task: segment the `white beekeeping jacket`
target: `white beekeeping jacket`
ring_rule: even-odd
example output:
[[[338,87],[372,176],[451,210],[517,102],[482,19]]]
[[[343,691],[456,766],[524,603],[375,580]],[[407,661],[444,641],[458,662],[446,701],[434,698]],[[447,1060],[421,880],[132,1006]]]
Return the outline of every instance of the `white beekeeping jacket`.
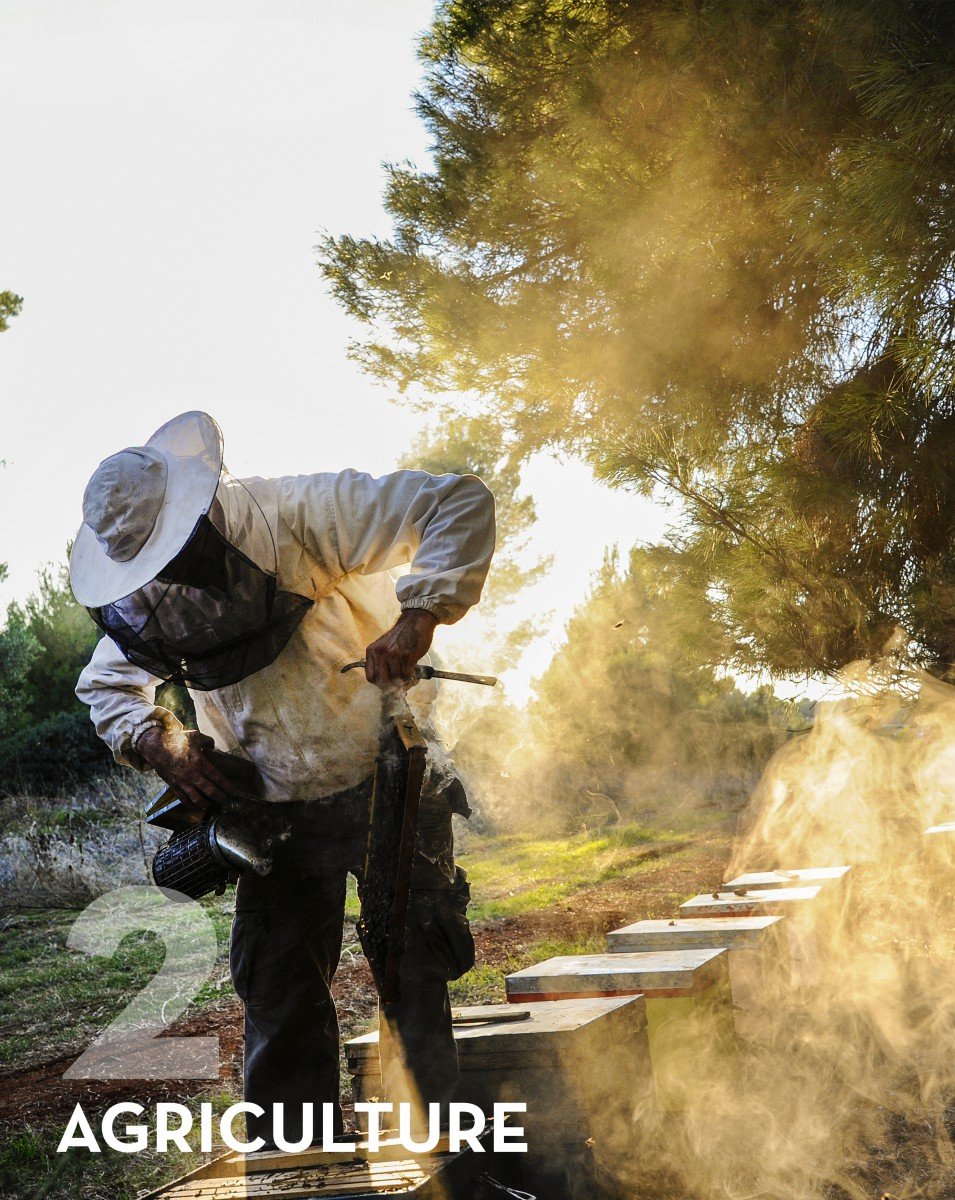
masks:
[[[366,647],[394,624],[401,609],[424,608],[446,623],[457,621],[479,598],[493,552],[495,533],[493,496],[477,477],[399,471],[377,479],[351,469],[338,473],[241,481],[264,511],[274,538],[278,586],[315,601],[287,644],[272,664],[231,686],[193,694],[199,728],[214,739],[218,748],[251,758],[265,779],[267,799],[280,802],[324,797],[357,784],[372,774],[377,747],[380,695],[359,670],[341,674],[341,666],[364,657]],[[77,696],[89,706],[96,729],[120,763],[145,769],[133,743],[149,724],[180,725],[172,713],[154,703],[159,678],[127,661],[111,638],[103,637],[77,683]],[[424,681],[407,694],[416,716],[425,720],[434,698],[434,684]],[[412,568],[395,583],[388,570],[410,563]]]

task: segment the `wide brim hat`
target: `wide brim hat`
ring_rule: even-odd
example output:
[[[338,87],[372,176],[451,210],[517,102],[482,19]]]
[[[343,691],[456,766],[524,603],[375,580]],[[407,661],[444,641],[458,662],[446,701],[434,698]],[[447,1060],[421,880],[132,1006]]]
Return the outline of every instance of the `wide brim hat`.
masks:
[[[202,517],[209,513],[221,475],[223,459],[222,433],[213,418],[200,410],[183,413],[162,425],[142,447],[132,447],[102,462],[89,483],[84,501],[84,518],[93,510],[105,513],[104,521],[119,527],[122,558],[116,556],[116,537],[111,556],[102,529],[98,534],[85,518],[74,541],[70,559],[70,580],[77,602],[92,609],[116,602],[150,582],[185,547]],[[120,473],[117,485],[116,461],[136,464],[149,487],[141,493],[128,482],[137,476]],[[148,509],[143,529],[135,530],[132,541],[121,526],[124,518],[135,528],[135,516],[144,509]]]

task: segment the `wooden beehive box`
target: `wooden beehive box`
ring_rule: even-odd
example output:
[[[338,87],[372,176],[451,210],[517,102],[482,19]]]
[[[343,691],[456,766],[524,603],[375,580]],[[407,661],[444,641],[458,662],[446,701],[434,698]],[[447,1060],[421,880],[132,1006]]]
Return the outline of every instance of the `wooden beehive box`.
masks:
[[[844,882],[850,871],[850,866],[803,868],[788,870],[779,870],[747,872],[722,884],[723,890],[746,889],[763,890],[789,888],[807,886],[822,886]]]
[[[800,919],[808,915],[809,908],[818,897],[821,890],[820,884],[812,886],[745,890],[742,895],[732,890],[722,890],[698,895],[680,905],[680,916],[701,918],[733,916],[777,915]]]
[[[680,916],[687,918],[710,918],[732,916],[776,915],[786,917],[785,927],[789,946],[793,985],[798,988],[810,987],[818,981],[820,938],[832,916],[831,907],[819,902],[822,885],[761,889],[740,889],[698,895],[680,906]]]
[[[767,1028],[766,1014],[783,1000],[790,985],[790,958],[784,918],[774,914],[742,917],[680,918],[668,920],[642,920],[608,933],[608,949],[612,954],[672,950],[727,949],[728,965],[738,1033],[747,1038],[756,1038]]]
[[[143,1200],[339,1200],[445,1200],[472,1200],[478,1176],[485,1167],[484,1156],[466,1150],[449,1152],[445,1144],[430,1155],[413,1155],[398,1146],[371,1155],[359,1147],[355,1153],[310,1151],[294,1154],[271,1152],[223,1155],[179,1180],[147,1195]]]
[[[646,999],[697,995],[727,979],[727,962],[725,953],[720,949],[654,951],[649,953],[605,954],[555,957],[507,976],[505,982],[509,1003],[522,1003],[534,1000],[552,1000],[642,993]]]
[[[657,1100],[666,1111],[678,1111],[686,1106],[688,1096],[704,1075],[723,1074],[735,1057],[735,1027],[727,953],[723,948],[557,957],[508,976],[505,980],[509,1002],[522,1004],[532,997],[548,998],[552,1003],[571,995],[599,996],[642,993],[646,1004],[649,1046]]]
[[[524,1102],[527,1113],[510,1121],[525,1128],[530,1190],[543,1183],[548,1197],[571,1193],[590,1154],[608,1170],[631,1143],[633,1112],[653,1099],[646,1007],[641,998],[621,997],[507,1005],[474,1006],[456,1010],[454,1032],[462,1075],[454,1100],[475,1103],[490,1116],[495,1102]],[[345,1053],[356,1102],[382,1098],[378,1058],[378,1033],[373,1032],[346,1042]],[[527,1014],[514,1021],[515,1013]]]

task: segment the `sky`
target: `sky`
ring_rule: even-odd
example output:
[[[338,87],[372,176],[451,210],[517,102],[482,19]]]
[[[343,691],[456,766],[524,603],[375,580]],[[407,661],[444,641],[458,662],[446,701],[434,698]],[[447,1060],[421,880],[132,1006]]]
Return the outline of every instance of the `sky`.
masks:
[[[426,419],[398,406],[346,356],[348,343],[362,332],[330,299],[313,249],[323,232],[388,235],[388,218],[381,205],[384,161],[428,162],[427,135],[413,111],[412,93],[421,80],[415,42],[433,12],[426,0],[49,0],[0,0],[0,163],[0,287],[24,296],[23,311],[0,340],[0,558],[10,566],[0,605],[32,591],[40,565],[60,561],[79,524],[82,491],[99,460],[126,445],[138,444],[175,413],[198,407],[214,415],[224,430],[227,466],[236,474],[275,475],[355,467],[378,475],[392,469]],[[524,479],[540,510],[530,553],[555,556],[547,582],[524,594],[510,609],[511,619],[547,612],[544,633],[505,678],[516,700],[545,666],[606,547],[659,538],[668,516],[659,506],[597,486],[582,465],[543,459],[531,463]],[[438,644],[452,660],[458,644],[475,653],[463,630],[439,630]],[[480,661],[452,664],[481,671]]]

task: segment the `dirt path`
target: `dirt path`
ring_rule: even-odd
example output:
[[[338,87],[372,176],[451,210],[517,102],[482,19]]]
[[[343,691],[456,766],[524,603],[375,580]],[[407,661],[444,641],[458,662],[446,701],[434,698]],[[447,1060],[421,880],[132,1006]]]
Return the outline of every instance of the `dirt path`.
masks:
[[[613,881],[584,888],[553,908],[485,922],[475,928],[478,962],[499,967],[529,953],[532,945],[544,938],[581,939],[603,935],[619,925],[642,918],[672,916],[681,900],[719,884],[729,856],[729,837],[713,835],[672,857],[665,857],[629,881]],[[146,1104],[198,1094],[203,1088],[190,1080],[73,1082],[61,1078],[76,1056],[66,1056],[0,1077],[0,1122],[6,1127],[65,1120],[79,1101],[90,1115],[122,1099]],[[168,1036],[216,1035],[220,1041],[221,1070],[218,1085],[205,1090],[241,1089],[242,1015],[238,1000],[232,998],[182,1019],[170,1028]],[[333,988],[337,1004],[343,1039],[354,1035],[375,1016],[375,997],[370,973],[363,957],[341,964]]]
[[[711,835],[673,856],[661,856],[658,862],[628,880],[604,883],[581,889],[560,904],[513,918],[485,922],[481,930],[486,962],[496,963],[501,960],[500,950],[507,952],[526,950],[530,943],[546,938],[601,938],[620,925],[642,919],[672,917],[681,902],[702,891],[711,890],[722,882],[730,854],[730,841],[727,835]]]

